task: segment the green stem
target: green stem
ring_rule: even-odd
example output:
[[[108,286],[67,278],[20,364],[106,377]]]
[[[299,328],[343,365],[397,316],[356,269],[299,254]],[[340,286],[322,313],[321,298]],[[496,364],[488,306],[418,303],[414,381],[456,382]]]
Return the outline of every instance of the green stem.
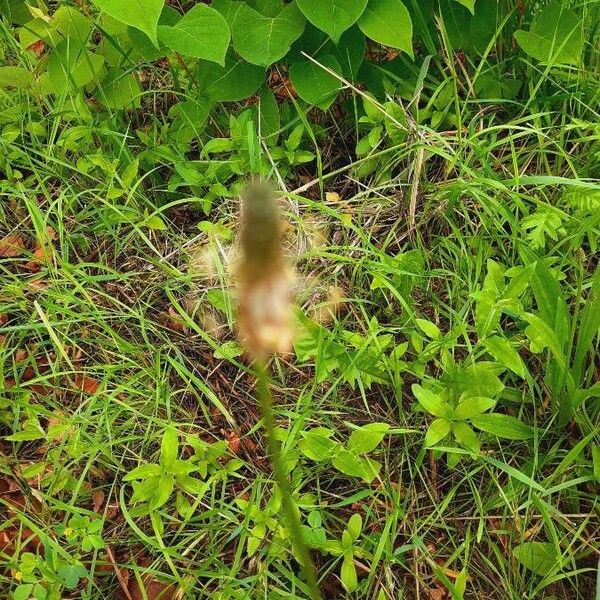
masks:
[[[275,434],[276,425],[273,407],[273,402],[269,386],[269,376],[265,360],[259,359],[256,362],[256,371],[258,387],[258,393],[263,419],[264,427],[266,431],[268,451],[273,467],[275,481],[281,493],[283,511],[289,525],[293,544],[299,556],[303,573],[307,583],[312,600],[321,600],[322,598],[317,581],[313,562],[303,538],[300,520],[293,501],[291,488],[288,483],[286,472],[281,459],[281,453],[278,441]]]

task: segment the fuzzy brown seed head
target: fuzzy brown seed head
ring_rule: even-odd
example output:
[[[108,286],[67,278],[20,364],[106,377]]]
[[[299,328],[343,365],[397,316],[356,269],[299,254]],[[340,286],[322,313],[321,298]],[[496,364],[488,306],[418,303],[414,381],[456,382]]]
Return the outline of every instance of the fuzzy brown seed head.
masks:
[[[242,214],[239,241],[240,258],[236,270],[237,296],[238,310],[237,315],[238,329],[241,340],[249,354],[256,358],[262,358],[276,352],[287,352],[291,344],[291,287],[292,271],[285,259],[282,242],[282,228],[276,199],[271,187],[263,182],[253,182],[248,185],[242,196]]]

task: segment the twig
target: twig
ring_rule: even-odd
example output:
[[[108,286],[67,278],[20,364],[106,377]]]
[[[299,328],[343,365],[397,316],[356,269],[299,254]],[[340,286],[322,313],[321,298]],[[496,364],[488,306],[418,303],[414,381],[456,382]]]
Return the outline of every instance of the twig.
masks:
[[[106,548],[108,557],[113,567],[118,581],[127,599],[128,600],[133,600],[128,588],[127,582],[124,577],[116,562],[110,546],[107,545]]]

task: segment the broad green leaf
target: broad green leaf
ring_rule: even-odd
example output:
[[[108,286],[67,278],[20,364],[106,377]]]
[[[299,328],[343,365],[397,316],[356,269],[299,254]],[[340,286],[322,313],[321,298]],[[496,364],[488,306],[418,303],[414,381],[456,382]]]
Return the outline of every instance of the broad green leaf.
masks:
[[[426,447],[433,446],[446,437],[452,428],[452,422],[442,418],[438,418],[430,423],[425,438],[424,443]]]
[[[341,472],[347,475],[359,477],[369,483],[374,479],[377,474],[377,468],[375,468],[376,463],[360,457],[353,453],[343,449],[334,456],[332,462],[333,466]]]
[[[177,458],[179,450],[179,436],[177,431],[173,429],[166,429],[162,437],[160,456],[160,462],[163,467],[169,468],[170,466]]]
[[[46,433],[42,430],[36,427],[31,426],[4,438],[5,440],[14,442],[21,441],[31,441],[43,439],[46,437]]]
[[[449,434],[452,427],[452,423],[445,419],[435,419],[430,423],[425,435],[425,439],[424,443],[426,447],[434,446]]]
[[[520,30],[515,32],[515,39],[526,54],[544,63],[578,64],[580,60],[584,42],[583,33],[583,21],[560,0],[549,5],[539,7],[539,11],[532,23],[529,31]]]
[[[507,339],[499,336],[493,336],[485,339],[483,343],[487,351],[500,363],[521,377],[524,377],[526,373],[526,368],[518,352],[513,347]]]
[[[196,68],[196,77],[203,94],[215,102],[236,101],[243,100],[254,94],[265,80],[265,68],[254,65],[238,57],[231,51],[227,55],[223,66],[218,65],[213,62],[199,61]]]
[[[513,556],[526,568],[541,576],[545,576],[549,574],[559,566],[561,558],[553,544],[548,542],[525,542],[518,545],[513,548]]]
[[[439,340],[442,336],[440,329],[432,322],[428,320],[424,319],[417,318],[415,321],[417,325],[426,336],[433,340]]]
[[[27,89],[32,87],[35,83],[35,78],[32,72],[22,67],[8,66],[0,66],[0,88],[10,88]]]
[[[530,348],[533,353],[537,353],[542,352],[547,346],[555,358],[561,366],[565,366],[565,358],[562,351],[561,346],[555,331],[539,317],[534,314],[528,313],[523,316],[529,324],[524,331],[530,341]]]
[[[0,0],[0,15],[5,16],[9,22],[20,25],[24,24],[31,20],[31,14],[26,4],[25,0]]]
[[[279,131],[281,126],[281,121],[278,103],[272,91],[268,86],[264,86],[259,96],[259,102],[254,106],[255,112],[257,116],[256,121],[259,125],[259,133],[262,138],[269,138],[267,142],[275,143]]]
[[[134,50],[146,60],[150,62],[164,56],[168,53],[168,49],[159,39],[156,45],[144,32],[130,26],[125,30]],[[174,26],[183,17],[178,11],[169,5],[165,5],[162,10],[158,22],[158,26]]]
[[[475,13],[475,4],[476,0],[456,0],[458,3],[464,6],[473,14]]]
[[[481,397],[493,397],[504,389],[504,385],[497,376],[504,371],[506,368],[495,363],[486,361],[481,361],[476,363],[465,366],[456,367],[452,365],[446,370],[441,380],[456,396]]]
[[[342,563],[340,577],[343,587],[349,592],[354,592],[358,586],[358,580],[356,570],[354,563],[353,553],[350,551],[345,555]]]
[[[336,44],[339,40],[344,31],[348,29],[360,18],[369,0],[296,0],[300,9],[311,23],[321,30],[327,33]]]
[[[298,443],[299,448],[302,453],[309,458],[316,461],[321,461],[331,457],[333,449],[340,445],[333,440],[329,439],[330,435],[329,430],[324,430],[320,427],[313,430],[302,432],[303,439]]]
[[[350,81],[354,81],[364,60],[366,48],[365,36],[357,26],[355,26],[344,32],[333,52],[340,65],[342,75]]]
[[[484,414],[472,417],[471,422],[475,427],[486,432],[502,438],[513,440],[524,440],[531,439],[534,434],[534,430],[530,427],[515,417],[498,413]]]
[[[453,418],[458,419],[468,419],[480,414],[494,407],[496,403],[495,400],[485,397],[470,397],[461,401],[454,410]]]
[[[197,4],[188,12],[173,26],[158,25],[158,35],[160,40],[169,48],[186,56],[205,59],[224,65],[225,57],[231,36],[227,22],[219,12],[205,4]]]
[[[322,67],[308,59],[304,61],[293,63],[289,68],[290,79],[299,96],[308,103],[319,107],[324,110],[328,109],[334,101],[341,88],[341,83],[336,77],[328,72]],[[325,56],[319,57],[318,62],[332,71],[340,74],[341,68],[336,58],[330,54]]]
[[[80,565],[66,565],[57,570],[57,574],[61,577],[64,582],[66,588],[71,589],[75,588],[78,584],[80,579],[89,575],[85,568]]]
[[[405,51],[409,56],[413,57],[412,36],[412,22],[409,12],[400,0],[370,0],[362,15],[358,21],[358,25],[365,35],[380,44]]]
[[[92,0],[96,6],[110,16],[119,21],[143,31],[156,45],[157,41],[157,28],[160,15],[164,4],[164,0]]]
[[[33,584],[20,584],[14,588],[14,590],[12,593],[12,600],[30,600],[33,588]]]
[[[134,468],[133,470],[126,474],[123,478],[124,481],[130,481],[143,479],[147,479],[152,477],[156,477],[160,475],[162,471],[160,465],[151,463],[149,464],[144,464]]]
[[[170,129],[180,143],[188,144],[194,137],[199,137],[205,126],[211,109],[211,104],[207,102],[199,102],[191,100],[186,102],[180,102],[174,105],[169,112],[169,116],[175,117]]]
[[[141,102],[142,88],[135,73],[127,73],[118,68],[113,68],[108,71],[107,75],[100,85],[97,94],[98,99],[109,108],[116,110],[138,108],[141,106]]]
[[[53,93],[61,93],[73,86],[80,88],[91,82],[100,72],[104,61],[102,57],[89,51],[76,43],[72,43],[70,39],[65,39],[56,46],[52,53],[48,62],[48,74]]]
[[[362,518],[360,514],[356,513],[350,517],[346,529],[350,537],[352,544],[356,541],[360,535],[362,531]]]
[[[370,452],[378,446],[386,434],[390,427],[387,423],[370,423],[352,431],[348,441],[348,451],[358,454],[364,454]]]
[[[452,408],[448,403],[444,401],[436,394],[430,390],[424,388],[418,384],[413,384],[411,390],[423,408],[429,413],[438,417],[451,418],[452,414]]]
[[[151,510],[156,510],[167,502],[173,491],[175,480],[172,474],[163,474],[160,478],[153,497],[150,503]]]
[[[480,444],[476,434],[470,426],[464,422],[461,421],[453,423],[452,427],[454,436],[457,442],[466,448],[478,454],[480,448]]]
[[[91,21],[75,8],[67,6],[60,6],[52,16],[52,22],[54,27],[60,34],[66,38],[70,38],[80,45],[84,45],[89,39],[91,31]]]
[[[305,25],[305,19],[295,3],[288,4],[276,17],[267,17],[258,12],[245,4],[239,3],[232,25],[233,44],[238,53],[249,62],[262,66],[269,66],[283,57],[289,50],[293,42],[301,35]]]

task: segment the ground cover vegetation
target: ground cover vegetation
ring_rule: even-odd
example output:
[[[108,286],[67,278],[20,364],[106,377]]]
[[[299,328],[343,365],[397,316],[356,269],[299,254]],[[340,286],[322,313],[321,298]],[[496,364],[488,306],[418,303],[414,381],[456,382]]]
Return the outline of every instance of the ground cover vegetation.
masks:
[[[270,386],[286,475],[323,598],[394,599],[598,599],[600,436],[598,232],[600,228],[600,3],[596,0],[216,0],[205,2],[150,0],[0,0],[0,596],[15,599],[102,598],[309,598],[263,434],[254,369],[237,338],[230,282],[242,189],[250,177],[269,179],[280,192],[286,251],[297,265],[294,349],[270,360]]]

